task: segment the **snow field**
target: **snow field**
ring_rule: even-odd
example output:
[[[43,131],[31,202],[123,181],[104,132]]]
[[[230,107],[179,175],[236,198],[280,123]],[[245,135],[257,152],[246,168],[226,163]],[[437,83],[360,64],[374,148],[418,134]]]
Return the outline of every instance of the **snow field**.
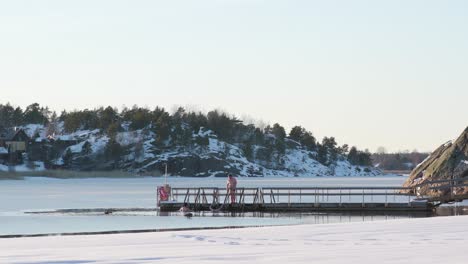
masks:
[[[467,216],[410,219],[342,224],[306,225],[256,228],[133,234],[53,237],[0,239],[0,263],[6,263],[171,263],[326,263],[358,263],[362,264],[387,263],[461,263],[467,263],[465,250],[468,237]]]

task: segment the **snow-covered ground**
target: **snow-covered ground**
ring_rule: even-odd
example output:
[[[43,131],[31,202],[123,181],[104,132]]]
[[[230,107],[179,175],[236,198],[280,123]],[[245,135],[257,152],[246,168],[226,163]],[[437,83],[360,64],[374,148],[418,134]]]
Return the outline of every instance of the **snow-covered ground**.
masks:
[[[34,171],[44,171],[45,169],[45,167],[44,162],[38,161],[34,161],[28,165],[26,164],[22,164],[13,166],[9,166],[1,164],[0,165],[0,172],[3,171],[27,172]]]
[[[452,263],[467,263],[465,247],[468,241],[467,216],[409,219],[360,223],[317,225],[306,225],[239,229],[130,234],[82,236],[0,239],[0,263],[6,263],[170,263],[324,263],[357,263],[361,264],[388,263]]]

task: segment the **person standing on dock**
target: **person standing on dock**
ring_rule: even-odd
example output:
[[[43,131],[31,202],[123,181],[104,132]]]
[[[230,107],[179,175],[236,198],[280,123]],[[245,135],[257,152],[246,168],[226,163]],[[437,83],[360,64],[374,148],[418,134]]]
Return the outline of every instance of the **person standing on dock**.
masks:
[[[236,190],[237,182],[236,178],[231,175],[233,174],[228,174],[227,187],[227,191],[230,196],[231,200],[231,204],[234,204],[236,201]]]

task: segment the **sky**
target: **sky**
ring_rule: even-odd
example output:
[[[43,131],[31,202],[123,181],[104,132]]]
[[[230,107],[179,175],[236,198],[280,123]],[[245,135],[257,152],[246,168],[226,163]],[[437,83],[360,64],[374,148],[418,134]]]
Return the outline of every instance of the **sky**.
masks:
[[[468,1],[401,0],[383,1],[371,0],[339,1],[253,0],[145,1],[141,0],[9,1],[0,0],[0,103],[9,103],[24,107],[36,101],[58,111],[111,105],[117,107],[137,105],[152,107],[161,106],[171,109],[175,105],[188,106],[205,111],[221,109],[240,117],[246,116],[272,124],[277,122],[289,129],[295,125],[302,125],[320,139],[324,136],[334,136],[340,145],[345,143],[374,151],[381,145],[389,151],[409,150],[430,151],[439,145],[458,136],[468,124]]]

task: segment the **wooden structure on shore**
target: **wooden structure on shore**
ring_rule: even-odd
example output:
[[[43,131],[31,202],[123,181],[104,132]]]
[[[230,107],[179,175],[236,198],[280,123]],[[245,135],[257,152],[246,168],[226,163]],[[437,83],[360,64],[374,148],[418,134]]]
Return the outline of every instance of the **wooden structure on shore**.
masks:
[[[349,187],[278,187],[238,188],[235,191],[236,202],[231,205],[229,194],[226,189],[211,187],[200,187],[172,188],[165,201],[160,201],[158,196],[158,204],[161,211],[177,211],[185,203],[189,204],[191,209],[197,211],[235,211],[294,212],[359,211],[429,211],[441,204],[468,199],[466,192],[457,194],[458,189],[468,187],[468,179],[430,181],[411,187],[387,187],[383,186]],[[419,195],[421,190],[433,195]]]

